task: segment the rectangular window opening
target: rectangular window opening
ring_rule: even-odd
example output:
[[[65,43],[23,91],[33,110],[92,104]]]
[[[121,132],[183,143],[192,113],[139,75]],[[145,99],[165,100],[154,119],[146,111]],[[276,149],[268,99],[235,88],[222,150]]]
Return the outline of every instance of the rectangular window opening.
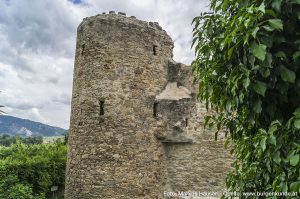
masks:
[[[153,117],[155,117],[156,119],[157,115],[157,110],[158,102],[155,102],[153,105]]]
[[[153,45],[153,55],[157,55],[157,46],[155,45]]]
[[[85,48],[85,44],[83,44],[81,50],[81,55],[83,55]]]
[[[104,114],[104,101],[99,100],[101,101],[99,102],[100,108],[100,116],[103,116]]]
[[[99,106],[100,109],[99,112],[99,123],[103,123],[104,121],[104,101],[100,100],[99,103],[100,108]]]

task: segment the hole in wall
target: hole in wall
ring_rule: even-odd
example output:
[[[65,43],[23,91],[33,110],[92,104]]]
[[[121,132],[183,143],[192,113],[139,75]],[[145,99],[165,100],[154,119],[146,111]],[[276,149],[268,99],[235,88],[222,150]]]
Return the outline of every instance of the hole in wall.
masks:
[[[110,66],[108,64],[104,64],[104,68],[106,69],[110,69]]]
[[[104,101],[100,100],[99,104],[100,106],[100,116],[103,116],[104,114]]]
[[[188,125],[188,118],[185,118],[185,127],[189,126]]]
[[[157,55],[157,46],[155,45],[153,45],[153,55]]]
[[[83,55],[85,48],[85,44],[83,44],[81,48],[81,55]]]
[[[99,102],[99,110],[100,108],[99,113],[99,123],[105,122],[104,121],[104,102],[105,101],[101,100]]]
[[[153,117],[157,118],[155,117],[157,117],[157,112],[158,102],[154,102],[153,107]]]

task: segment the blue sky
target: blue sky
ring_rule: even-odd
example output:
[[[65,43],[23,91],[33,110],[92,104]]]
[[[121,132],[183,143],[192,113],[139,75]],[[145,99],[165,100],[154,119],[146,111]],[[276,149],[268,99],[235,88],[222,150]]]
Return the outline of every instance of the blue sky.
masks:
[[[191,20],[202,12],[208,10],[208,0],[201,0],[113,0],[27,0],[9,0],[0,2],[0,92],[0,103],[6,106],[4,110],[10,115],[33,120],[65,128],[69,127],[70,110],[72,86],[72,80],[77,26],[83,18],[112,10],[124,12],[131,16],[135,16],[139,19],[149,21],[157,21],[168,33],[173,39],[175,44],[174,55],[174,60],[188,64],[192,61],[194,54],[190,48],[192,37]]]
[[[83,1],[80,0],[69,0],[75,4],[79,4]]]

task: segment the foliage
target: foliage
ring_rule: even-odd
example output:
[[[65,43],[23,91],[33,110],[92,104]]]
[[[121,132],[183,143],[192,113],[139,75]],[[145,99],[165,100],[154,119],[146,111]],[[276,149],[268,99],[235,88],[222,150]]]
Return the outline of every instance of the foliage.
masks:
[[[5,134],[0,136],[0,145],[6,146],[10,146],[12,144],[16,143],[17,140],[21,140],[19,141],[25,144],[42,144],[43,142],[43,137],[41,136],[36,136],[24,137],[12,136]]]
[[[28,136],[30,137],[21,138],[21,142],[25,144],[42,144],[43,142],[43,137],[41,136]]]
[[[234,171],[228,175],[226,182],[229,191],[237,191],[241,192],[250,191],[300,191],[300,165],[299,161],[300,147],[300,51],[300,0],[256,0],[252,1],[246,0],[211,0],[211,13],[204,13],[194,18],[193,22],[195,26],[193,43],[196,53],[196,58],[192,63],[195,79],[199,84],[199,99],[207,102],[207,108],[215,109],[215,113],[205,119],[210,125],[215,124],[218,130],[223,130],[231,135],[227,142],[232,141],[233,146],[232,153],[237,157],[234,166]]]
[[[60,142],[58,142],[51,144],[44,144],[26,145],[19,141],[9,147],[0,147],[0,198],[19,199],[44,199],[49,194],[51,186],[63,186],[64,182],[66,159],[66,145]]]
[[[69,139],[69,130],[67,130],[65,131],[64,140],[64,144],[67,144]]]

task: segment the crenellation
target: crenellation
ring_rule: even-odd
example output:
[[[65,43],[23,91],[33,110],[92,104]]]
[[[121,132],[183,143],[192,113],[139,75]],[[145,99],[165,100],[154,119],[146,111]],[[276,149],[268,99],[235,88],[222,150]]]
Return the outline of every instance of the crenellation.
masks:
[[[122,12],[118,12],[119,16],[120,15],[126,16],[126,13]]]

